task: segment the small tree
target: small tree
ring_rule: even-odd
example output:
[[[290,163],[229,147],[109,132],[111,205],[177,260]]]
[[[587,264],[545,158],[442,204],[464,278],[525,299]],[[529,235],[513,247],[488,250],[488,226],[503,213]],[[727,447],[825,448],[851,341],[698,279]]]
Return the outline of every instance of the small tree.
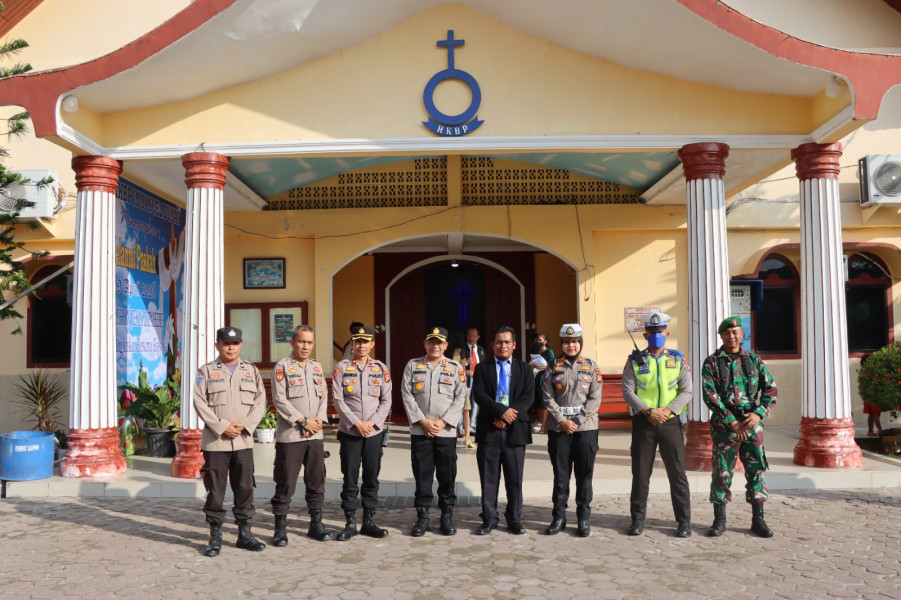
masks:
[[[28,289],[29,283],[25,273],[25,264],[20,258],[25,252],[35,258],[45,256],[47,252],[34,252],[24,249],[25,243],[15,239],[15,231],[20,222],[19,218],[22,210],[32,207],[34,203],[21,198],[8,196],[8,188],[14,184],[43,186],[52,182],[52,178],[47,178],[38,182],[31,182],[28,178],[7,169],[3,162],[8,155],[6,148],[0,146],[0,292],[16,295]],[[0,131],[0,135],[5,135],[7,140],[22,136],[27,130],[28,112],[20,112],[6,119],[6,132]],[[0,43],[0,61],[6,61],[28,46],[26,40],[16,39]],[[0,300],[0,320],[17,319],[17,326],[13,333],[22,334],[18,321],[23,315],[15,309],[15,304],[7,305]],[[0,79],[16,76],[31,70],[31,65],[27,63],[17,63],[10,66],[0,66]],[[38,227],[34,221],[28,221],[24,224],[31,229]],[[0,12],[5,8],[0,1]]]
[[[901,405],[901,343],[892,343],[873,353],[862,362],[858,378],[858,390],[862,399],[872,406],[883,411],[897,411]]]

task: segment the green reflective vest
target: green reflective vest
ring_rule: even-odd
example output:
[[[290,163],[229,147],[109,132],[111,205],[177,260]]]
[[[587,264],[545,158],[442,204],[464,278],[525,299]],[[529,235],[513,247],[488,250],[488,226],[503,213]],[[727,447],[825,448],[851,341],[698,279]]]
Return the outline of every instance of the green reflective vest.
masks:
[[[636,379],[636,394],[645,405],[651,408],[664,408],[674,401],[679,392],[678,379],[682,365],[682,357],[665,351],[659,357],[655,357],[645,352],[641,353],[647,362],[643,369],[633,358],[632,363]],[[688,407],[683,407],[682,412]]]

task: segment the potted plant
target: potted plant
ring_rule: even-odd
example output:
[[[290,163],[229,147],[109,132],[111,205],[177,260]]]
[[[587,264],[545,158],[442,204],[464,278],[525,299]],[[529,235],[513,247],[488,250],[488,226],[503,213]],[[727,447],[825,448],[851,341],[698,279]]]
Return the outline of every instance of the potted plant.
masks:
[[[40,369],[36,369],[29,373],[21,376],[15,387],[18,397],[14,402],[24,407],[25,421],[36,431],[53,432],[60,428],[58,421],[59,415],[59,405],[67,395],[67,390],[58,377]]]
[[[131,392],[134,396],[134,401],[125,411],[125,416],[134,416],[142,419],[148,448],[152,456],[163,457],[175,456],[174,429],[177,423],[176,414],[180,408],[180,386],[172,377],[159,386],[150,386],[142,362],[139,369],[138,386],[128,382],[118,388]]]
[[[272,443],[275,439],[275,435],[277,423],[276,414],[268,410],[256,428],[257,441],[261,443]]]
[[[901,405],[901,343],[897,342],[888,345],[873,353],[861,364],[858,380],[858,390],[862,400],[884,412],[890,411],[893,418],[897,418],[899,409]],[[901,439],[901,428],[883,429],[881,436],[883,446],[885,451],[894,453],[898,447],[898,443]]]

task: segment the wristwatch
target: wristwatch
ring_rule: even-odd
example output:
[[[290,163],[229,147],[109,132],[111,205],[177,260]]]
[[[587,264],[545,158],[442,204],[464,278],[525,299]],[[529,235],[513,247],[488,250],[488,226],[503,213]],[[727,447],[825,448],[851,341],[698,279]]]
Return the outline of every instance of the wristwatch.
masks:
[[[653,411],[653,409],[652,408],[648,408],[644,411],[644,415],[649,418],[651,415]]]
[[[306,417],[300,422],[300,426],[302,430],[306,430],[308,423],[308,421]]]

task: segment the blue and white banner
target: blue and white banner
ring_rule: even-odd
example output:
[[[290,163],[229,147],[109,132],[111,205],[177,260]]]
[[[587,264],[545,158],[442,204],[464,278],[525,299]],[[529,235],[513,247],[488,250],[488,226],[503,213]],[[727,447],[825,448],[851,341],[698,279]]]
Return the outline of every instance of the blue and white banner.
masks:
[[[150,385],[158,385],[180,373],[181,359],[178,326],[183,314],[182,297],[182,280],[185,243],[184,234],[185,210],[121,178],[117,193],[115,278],[116,302],[116,386],[129,382],[137,384],[139,367],[143,363]]]

